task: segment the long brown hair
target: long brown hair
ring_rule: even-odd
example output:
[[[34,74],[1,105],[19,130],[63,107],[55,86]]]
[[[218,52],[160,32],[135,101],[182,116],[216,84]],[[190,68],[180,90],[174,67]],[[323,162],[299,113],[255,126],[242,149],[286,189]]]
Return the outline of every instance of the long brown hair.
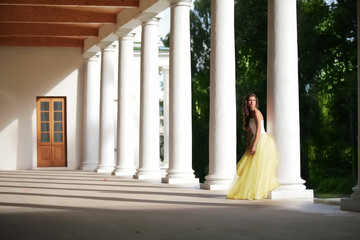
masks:
[[[243,121],[243,128],[246,132],[248,130],[249,126],[250,114],[250,110],[248,106],[248,101],[250,97],[255,97],[256,101],[256,108],[260,107],[259,106],[259,104],[257,96],[253,93],[250,93],[244,98],[242,107]]]

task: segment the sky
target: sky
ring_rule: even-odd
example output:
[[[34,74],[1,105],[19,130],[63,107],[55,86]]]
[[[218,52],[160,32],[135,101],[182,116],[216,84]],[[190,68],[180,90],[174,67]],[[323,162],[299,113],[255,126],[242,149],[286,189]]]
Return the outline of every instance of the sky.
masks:
[[[159,22],[159,35],[162,35],[160,36],[165,37],[170,31],[170,8],[168,8],[160,14],[161,18]]]

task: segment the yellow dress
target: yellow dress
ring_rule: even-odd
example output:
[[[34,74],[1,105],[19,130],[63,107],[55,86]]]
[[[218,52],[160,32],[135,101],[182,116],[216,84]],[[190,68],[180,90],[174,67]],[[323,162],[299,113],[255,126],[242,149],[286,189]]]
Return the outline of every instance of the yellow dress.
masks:
[[[275,176],[275,172],[278,160],[275,142],[270,135],[265,132],[263,121],[261,121],[261,135],[257,144],[255,154],[253,154],[247,149],[237,165],[237,174],[226,195],[226,198],[231,199],[264,199],[273,190],[280,185]],[[256,124],[254,119],[250,117],[249,125],[253,133],[253,139],[256,132]]]

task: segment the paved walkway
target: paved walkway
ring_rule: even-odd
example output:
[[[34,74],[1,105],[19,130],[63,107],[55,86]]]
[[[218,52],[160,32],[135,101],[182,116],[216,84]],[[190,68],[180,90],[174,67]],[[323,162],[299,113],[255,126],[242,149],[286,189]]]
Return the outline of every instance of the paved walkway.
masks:
[[[245,239],[307,239],[334,239],[339,240],[360,239],[360,213],[341,211],[339,205],[299,200],[264,200],[250,201],[225,199],[224,192],[202,190],[189,186],[170,185],[136,180],[123,180],[118,177],[78,171],[0,171],[0,240],[18,239],[35,240],[79,239],[90,240],[120,239],[124,240],[139,239],[207,239]]]

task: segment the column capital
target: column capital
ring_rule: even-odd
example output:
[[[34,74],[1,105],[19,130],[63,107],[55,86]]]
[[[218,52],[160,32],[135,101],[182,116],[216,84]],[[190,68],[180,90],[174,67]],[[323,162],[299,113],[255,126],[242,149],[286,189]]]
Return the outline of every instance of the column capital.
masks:
[[[158,25],[159,19],[160,21],[160,17],[156,16],[158,15],[158,13],[146,12],[144,13],[143,13],[137,17],[138,20],[142,22],[142,26],[144,24],[149,24]]]
[[[135,33],[132,33],[132,30],[134,29],[126,28],[121,28],[117,29],[114,33],[117,37],[121,38],[126,37],[130,37],[135,35]]]
[[[98,46],[101,50],[113,51],[115,50],[115,46],[117,46],[113,43],[115,42],[105,41],[103,41],[99,43]]]
[[[85,52],[84,54],[83,52],[83,57],[85,61],[95,61],[99,60],[99,53],[97,52]]]
[[[176,6],[186,6],[191,7],[192,0],[168,0],[171,7]]]

